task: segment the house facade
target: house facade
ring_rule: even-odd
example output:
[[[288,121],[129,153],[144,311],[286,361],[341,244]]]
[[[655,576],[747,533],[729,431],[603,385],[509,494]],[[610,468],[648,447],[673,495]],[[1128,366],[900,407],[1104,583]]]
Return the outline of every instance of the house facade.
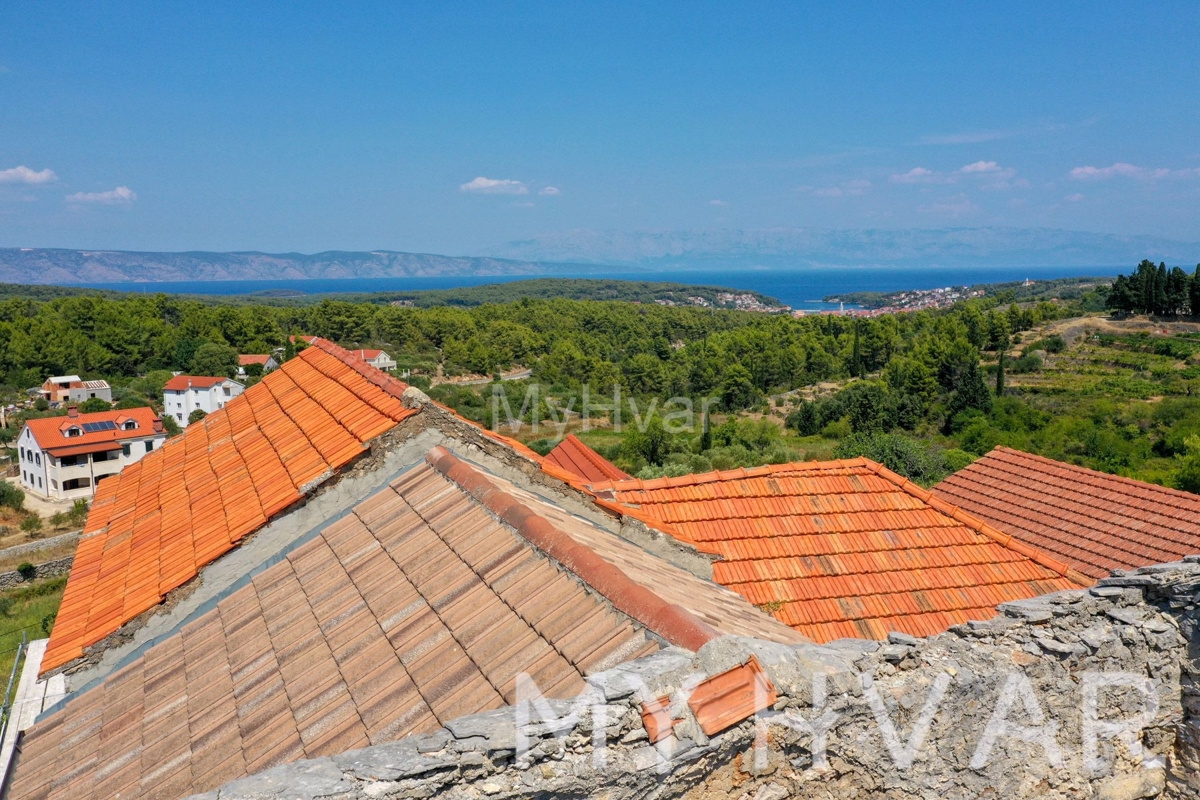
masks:
[[[206,414],[210,414],[221,408],[229,401],[242,394],[245,388],[243,384],[224,377],[177,375],[165,384],[163,391],[163,403],[164,413],[170,415],[180,427],[187,427],[189,417],[195,410],[203,410]]]
[[[18,437],[17,445],[22,489],[38,496],[54,500],[72,500],[93,497],[97,484],[161,446],[166,437],[161,421],[151,408],[81,414],[72,408],[66,417],[52,417],[28,421]]]
[[[397,367],[397,362],[384,351],[376,349],[360,349],[351,351],[352,354],[374,367],[385,372],[391,372]]]
[[[94,380],[84,381],[78,375],[49,377],[39,391],[40,396],[52,403],[80,403],[90,399],[98,398],[112,403],[112,390],[108,383],[102,380]]]

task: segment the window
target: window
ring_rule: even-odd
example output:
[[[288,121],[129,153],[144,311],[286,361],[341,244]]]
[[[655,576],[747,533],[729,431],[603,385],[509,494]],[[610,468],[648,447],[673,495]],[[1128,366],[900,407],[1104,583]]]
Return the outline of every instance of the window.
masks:
[[[224,395],[227,397],[231,396],[231,388],[229,387],[224,387]]]
[[[78,456],[66,456],[59,459],[59,465],[64,467],[69,466],[75,466],[78,462]]]
[[[51,482],[51,487],[56,490],[58,489],[58,483],[55,479],[51,479],[50,484]]]
[[[122,454],[125,456],[131,456],[131,445],[127,443],[122,445]]]
[[[41,458],[39,453],[35,453],[35,461],[36,465],[40,466],[41,464]]]
[[[148,453],[152,452],[154,448],[154,440],[147,440],[145,443],[145,452]]]
[[[43,482],[41,477],[37,477],[37,483],[39,488],[43,488]]]
[[[23,460],[25,459],[25,449],[22,447],[19,448],[20,459]]]
[[[64,491],[69,491],[81,488],[88,488],[91,484],[90,479],[86,477],[63,481],[62,487]]]
[[[66,430],[66,437],[72,437],[81,436],[83,432],[79,427],[72,426]]]
[[[137,423],[132,420],[127,420],[122,427],[126,430],[132,430],[137,428]]]

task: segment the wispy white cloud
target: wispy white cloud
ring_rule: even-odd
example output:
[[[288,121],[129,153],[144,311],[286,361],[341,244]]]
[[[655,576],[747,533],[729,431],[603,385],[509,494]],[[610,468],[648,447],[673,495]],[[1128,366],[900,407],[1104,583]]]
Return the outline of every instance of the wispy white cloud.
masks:
[[[537,194],[544,196],[558,196],[562,194],[561,190],[553,186],[546,186],[539,190]]]
[[[718,199],[713,199],[708,201],[708,205],[715,207],[726,207],[730,204],[728,202]]]
[[[1123,162],[1117,162],[1107,167],[1083,166],[1072,169],[1069,174],[1070,179],[1081,180],[1105,180],[1117,177],[1129,178],[1143,180],[1155,180],[1167,178],[1191,178],[1200,177],[1200,168],[1169,169],[1165,168],[1146,168]]]
[[[51,183],[57,180],[57,175],[51,169],[44,169],[36,171],[26,166],[23,165],[0,171],[0,183],[7,184],[17,184],[38,185]]]
[[[468,182],[460,185],[460,191],[467,193],[488,194],[521,195],[528,194],[528,188],[525,183],[517,180],[495,179],[479,176]]]
[[[981,160],[966,165],[960,168],[957,172],[963,174],[983,174],[1000,172],[1005,171],[994,161],[985,161]]]
[[[124,185],[109,191],[92,193],[79,192],[66,196],[66,202],[74,204],[115,205],[128,205],[137,199],[136,193]]]
[[[889,180],[894,183],[909,184],[932,183],[945,183],[949,181],[944,175],[924,167],[915,167],[907,172],[900,174],[894,174],[890,176]]]
[[[1076,193],[1069,195],[1064,198],[1066,201],[1074,203],[1082,201],[1086,197],[1081,193]]]

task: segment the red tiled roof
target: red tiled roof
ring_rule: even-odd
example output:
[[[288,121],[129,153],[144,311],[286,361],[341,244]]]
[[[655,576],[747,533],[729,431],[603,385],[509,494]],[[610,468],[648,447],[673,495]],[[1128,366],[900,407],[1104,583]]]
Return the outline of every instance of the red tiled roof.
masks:
[[[244,366],[252,364],[257,364],[266,365],[271,356],[267,355],[249,354],[240,354],[238,357],[240,366]]]
[[[842,461],[800,463],[645,481],[635,480],[596,484],[591,487],[601,504],[644,521],[704,551],[722,556],[713,566],[713,578],[818,643],[846,637],[880,639],[892,630],[925,637],[967,620],[992,618],[997,604],[1088,584],[1087,580],[1058,561],[937,500],[926,491],[866,458]]]
[[[546,696],[566,699],[583,688],[583,676],[659,650],[663,644],[578,578],[575,565],[558,563],[522,535],[542,514],[544,503],[529,496],[518,503],[522,528],[513,529],[483,503],[432,465],[420,464],[260,573],[204,614],[41,720],[25,733],[9,797],[15,800],[51,797],[185,797],[283,762],[334,754],[435,729],[453,718],[515,703],[515,676],[526,672]],[[443,452],[430,457],[465,483],[477,482],[483,473]],[[490,477],[505,499],[511,485]]]
[[[80,414],[76,416],[57,416],[29,420],[26,424],[40,448],[57,455],[62,448],[77,448],[84,445],[118,442],[125,439],[145,437],[155,434],[154,424],[160,420],[152,408],[137,408]],[[89,432],[83,429],[84,423],[111,422],[116,426],[112,429]],[[68,437],[63,434],[69,427],[77,427],[85,431],[80,435]],[[138,426],[132,430],[124,430],[121,425],[131,418]]]
[[[543,468],[548,466],[557,468],[585,483],[631,479],[631,477],[605,459],[581,441],[573,434],[569,434],[545,456]]]
[[[357,349],[359,350],[349,351],[356,356],[365,360],[370,361],[375,359],[384,351],[376,349]]]
[[[177,375],[170,380],[164,385],[164,391],[185,391],[190,388],[206,389],[216,385],[224,383],[228,378],[223,377],[205,376]]]
[[[98,486],[43,662],[45,672],[83,655],[83,649],[103,639],[143,612],[157,605],[168,592],[197,576],[199,569],[239,544],[241,540],[366,450],[367,443],[415,412],[405,408],[398,399],[406,386],[322,339],[220,409]]]
[[[980,518],[1017,539],[1064,560],[1080,572],[1093,578],[1105,577],[1114,569],[1128,569],[1176,560],[1200,552],[1200,496],[1060,462],[1000,446],[933,488],[934,495]]]

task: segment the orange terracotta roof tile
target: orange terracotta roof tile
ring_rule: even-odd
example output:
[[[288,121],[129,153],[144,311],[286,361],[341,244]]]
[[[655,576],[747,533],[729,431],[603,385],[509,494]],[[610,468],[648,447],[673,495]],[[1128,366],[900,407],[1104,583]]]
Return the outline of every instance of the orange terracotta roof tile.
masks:
[[[1092,578],[1102,578],[1115,569],[1128,569],[1181,559],[1185,555],[1200,553],[1200,496],[1084,468],[999,446],[984,457],[935,486],[931,493],[942,502],[982,519],[1017,542],[1052,555]]]
[[[202,389],[206,389],[225,382],[230,379],[223,377],[183,375],[173,376],[163,387],[164,391],[185,391],[191,388]]]
[[[631,477],[605,459],[572,434],[568,434],[545,458],[543,468],[554,467],[582,482],[587,483],[631,479]]]
[[[999,603],[1087,585],[1090,581],[1062,560],[1022,542],[942,500],[874,462],[862,459],[786,464],[672,478],[599,482],[590,487],[601,505],[643,521],[721,559],[713,564],[713,578],[818,643],[846,637],[883,639],[892,630],[926,637],[969,619],[990,619]]]
[[[399,401],[406,386],[324,340],[316,339],[309,348],[226,405],[99,486],[42,666],[46,672],[81,656],[84,650],[158,603],[170,591],[194,578],[203,566],[215,560],[363,452],[369,442],[414,413]],[[129,415],[149,410],[131,409]]]

